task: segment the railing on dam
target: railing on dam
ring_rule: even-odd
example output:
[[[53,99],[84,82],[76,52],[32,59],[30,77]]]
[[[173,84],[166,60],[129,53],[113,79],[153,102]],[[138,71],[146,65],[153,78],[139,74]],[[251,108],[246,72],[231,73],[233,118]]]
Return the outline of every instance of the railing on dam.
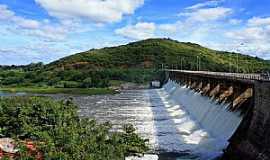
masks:
[[[202,71],[197,71],[183,70],[167,69],[164,71],[175,72],[180,72],[189,74],[204,75],[209,75],[214,76],[225,77],[233,79],[244,79],[251,80],[266,81],[270,81],[270,75],[268,74],[250,74],[238,73],[234,73],[218,72]]]

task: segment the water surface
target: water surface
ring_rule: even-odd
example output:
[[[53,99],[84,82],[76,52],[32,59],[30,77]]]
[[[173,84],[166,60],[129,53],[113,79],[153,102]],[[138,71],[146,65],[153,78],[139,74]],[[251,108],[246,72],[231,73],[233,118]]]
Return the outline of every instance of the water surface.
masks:
[[[60,99],[72,97],[74,101],[80,108],[78,112],[81,117],[89,117],[94,118],[100,123],[108,121],[113,124],[113,130],[120,130],[124,124],[132,124],[136,127],[136,132],[145,138],[149,139],[149,144],[151,148],[150,154],[159,154],[159,160],[173,160],[212,159],[222,154],[222,150],[228,145],[227,141],[233,133],[241,121],[241,117],[236,113],[232,113],[226,110],[226,104],[218,105],[206,97],[203,97],[199,94],[185,87],[176,84],[171,81],[161,89],[129,90],[123,90],[120,94],[112,95],[80,96],[74,96],[59,94],[44,96],[50,96],[56,99]],[[23,93],[0,93],[3,96],[11,96],[26,95]],[[149,156],[148,159],[156,160],[156,156]]]

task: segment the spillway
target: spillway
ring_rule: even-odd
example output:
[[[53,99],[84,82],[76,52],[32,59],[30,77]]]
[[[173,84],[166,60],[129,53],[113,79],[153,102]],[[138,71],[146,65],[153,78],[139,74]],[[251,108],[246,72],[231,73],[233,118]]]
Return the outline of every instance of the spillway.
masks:
[[[141,136],[148,139],[153,153],[159,154],[164,153],[180,153],[187,159],[211,159],[222,154],[222,150],[228,145],[228,140],[236,130],[242,119],[240,113],[227,111],[228,104],[217,104],[214,100],[204,96],[186,87],[169,80],[161,89],[133,90],[127,90],[115,95],[78,97],[74,98],[75,102],[80,106],[80,115],[83,116],[96,118],[98,122],[104,122],[108,121],[112,123],[115,130],[121,129],[121,125],[129,123],[134,125]]]
[[[149,139],[149,144],[151,148],[150,153],[155,155],[148,155],[142,158],[129,157],[127,160],[158,160],[176,160],[183,159],[187,160],[192,159],[207,160],[212,159],[222,154],[222,150],[226,148],[228,144],[228,140],[238,127],[242,120],[242,116],[237,112],[232,112],[228,110],[229,104],[219,104],[213,99],[206,97],[184,85],[180,85],[170,80],[160,89],[130,90],[123,90],[120,94],[110,95],[82,96],[72,96],[76,104],[80,107],[79,112],[79,116],[94,118],[100,123],[110,121],[113,125],[113,130],[119,130],[125,124],[133,124],[137,130],[135,131],[145,138]],[[12,96],[29,95],[25,93],[0,93],[0,96]],[[56,99],[64,99],[70,96],[57,94],[55,95],[41,95],[44,96],[50,96]],[[265,102],[266,105],[270,103]],[[168,158],[168,156],[174,158]]]
[[[241,122],[242,118],[239,112],[230,112],[228,109],[229,104],[218,104],[214,99],[210,99],[207,97],[201,96],[201,94],[192,90],[186,86],[182,86],[170,80],[164,85],[163,89],[157,91],[161,98],[168,113],[171,115],[172,119],[175,123],[175,125],[180,134],[179,135],[185,144],[195,144],[190,146],[190,150],[201,157],[201,159],[209,159],[222,154],[222,150],[226,148],[228,144],[228,140],[232,135],[235,131]],[[182,123],[183,119],[189,119],[183,123]],[[187,134],[182,134],[184,129]]]
[[[228,104],[218,104],[215,100],[203,96],[199,93],[192,90],[186,86],[182,86],[170,80],[160,89],[132,90],[123,90],[120,94],[112,95],[82,96],[73,96],[74,102],[80,106],[79,115],[83,117],[88,117],[95,118],[100,123],[110,121],[113,125],[113,130],[119,130],[123,124],[133,124],[137,130],[135,131],[145,138],[149,139],[149,144],[151,148],[151,153],[160,155],[165,153],[166,155],[171,156],[171,153],[179,153],[176,155],[183,159],[193,159],[208,160],[216,157],[222,154],[222,150],[228,145],[228,140],[235,131],[241,122],[242,118],[238,112],[231,112],[227,110]],[[156,160],[159,158],[154,155],[148,155],[143,158],[131,158],[128,160]],[[66,98],[61,96],[57,98],[57,95],[52,96],[57,99]],[[8,93],[6,96],[10,96]]]

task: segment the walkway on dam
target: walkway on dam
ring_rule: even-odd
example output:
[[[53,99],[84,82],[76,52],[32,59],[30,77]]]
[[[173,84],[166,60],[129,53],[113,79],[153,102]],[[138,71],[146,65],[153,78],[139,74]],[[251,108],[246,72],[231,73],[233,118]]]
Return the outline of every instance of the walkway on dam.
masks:
[[[257,74],[257,73],[248,74],[240,73],[234,73],[218,72],[202,71],[198,71],[182,70],[166,69],[166,71],[175,72],[180,72],[190,74],[200,75],[209,76],[215,76],[228,78],[233,79],[238,79],[255,80],[266,81],[270,81],[270,73]]]

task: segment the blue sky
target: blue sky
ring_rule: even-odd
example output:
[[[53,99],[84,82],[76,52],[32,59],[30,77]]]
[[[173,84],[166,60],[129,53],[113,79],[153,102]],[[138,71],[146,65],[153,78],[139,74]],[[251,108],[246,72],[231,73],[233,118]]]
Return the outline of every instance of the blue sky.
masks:
[[[242,53],[267,59],[270,59],[270,2],[266,0],[156,0],[52,0],[0,0],[0,64],[8,65],[13,64],[27,64],[41,61],[47,63],[65,56],[93,48],[98,48],[123,44],[148,38],[158,38],[167,37],[181,41],[187,41],[197,43],[210,48],[221,50],[242,52]]]

